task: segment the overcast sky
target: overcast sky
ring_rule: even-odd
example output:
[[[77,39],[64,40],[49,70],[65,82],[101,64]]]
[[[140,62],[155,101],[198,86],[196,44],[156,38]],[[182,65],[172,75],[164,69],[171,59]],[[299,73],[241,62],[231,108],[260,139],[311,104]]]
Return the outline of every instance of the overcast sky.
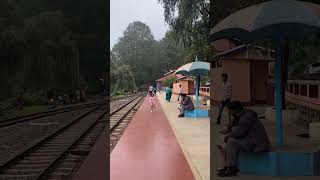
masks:
[[[165,24],[164,19],[163,13],[163,9],[162,5],[158,3],[158,0],[111,0],[110,3],[110,49],[117,43],[119,37],[121,37],[128,24],[134,21],[140,21],[146,24],[150,27],[153,34],[156,40],[158,40],[164,37],[165,33],[168,29],[168,25]]]

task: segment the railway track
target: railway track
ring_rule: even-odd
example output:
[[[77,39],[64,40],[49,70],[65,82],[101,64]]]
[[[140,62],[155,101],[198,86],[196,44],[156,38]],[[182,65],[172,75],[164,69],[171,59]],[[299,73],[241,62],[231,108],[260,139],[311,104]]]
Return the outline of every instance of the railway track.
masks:
[[[44,117],[55,115],[68,112],[77,110],[90,107],[93,107],[97,105],[107,104],[108,101],[106,100],[98,100],[100,101],[95,101],[93,102],[76,105],[68,106],[47,111],[43,112],[36,113],[28,115],[9,119],[0,121],[0,128],[9,126],[28,121]],[[120,98],[112,100],[111,102],[115,102],[118,101],[122,99],[127,99],[131,97],[135,97],[138,95],[134,95],[124,98]]]
[[[0,128],[2,127],[6,127],[12,125],[13,125],[27,121],[36,119],[40,118],[54,115],[63,113],[77,110],[90,107],[93,107],[97,105],[107,104],[107,101],[97,101],[99,102],[95,102],[77,105],[71,106],[66,107],[62,108],[55,109],[43,112],[31,114],[29,115],[18,117],[0,121]]]
[[[138,109],[141,103],[142,103],[143,97],[139,98],[137,98],[137,99],[133,101],[127,106],[126,107],[112,113],[111,112],[110,121],[110,137],[110,154],[113,149],[120,138],[125,129],[131,120],[133,116]]]
[[[62,127],[31,146],[18,153],[13,157],[7,160],[0,165],[0,180],[23,180],[58,179],[70,179],[81,163],[86,157],[98,136],[106,129],[107,119],[109,112],[105,103],[102,104],[98,104],[91,110]],[[122,112],[125,110],[132,110],[127,108],[136,102],[137,102],[140,96],[136,96],[122,101],[115,101],[119,103],[112,103],[110,109],[110,114],[114,114]]]

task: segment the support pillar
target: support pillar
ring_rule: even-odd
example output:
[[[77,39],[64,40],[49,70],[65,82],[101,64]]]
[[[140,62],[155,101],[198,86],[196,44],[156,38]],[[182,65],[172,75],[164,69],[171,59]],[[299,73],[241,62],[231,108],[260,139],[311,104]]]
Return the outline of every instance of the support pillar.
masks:
[[[282,70],[283,52],[281,39],[278,39],[276,43],[277,43],[277,55],[275,65],[275,76],[276,96],[276,141],[278,147],[283,146],[283,133],[284,135],[283,129],[282,110],[282,103],[284,103],[282,97],[283,94],[282,89]]]

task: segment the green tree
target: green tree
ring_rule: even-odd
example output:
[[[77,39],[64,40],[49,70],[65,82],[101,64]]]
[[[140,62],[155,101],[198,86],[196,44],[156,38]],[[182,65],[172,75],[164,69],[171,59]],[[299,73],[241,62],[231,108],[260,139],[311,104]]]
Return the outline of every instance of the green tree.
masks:
[[[156,57],[153,55],[156,54],[156,47],[157,45],[154,39],[150,29],[147,25],[141,22],[134,22],[129,24],[129,25],[125,31],[123,37],[120,38],[118,43],[114,46],[112,50],[119,58],[122,63],[128,65],[132,68],[137,85],[138,86],[142,85],[155,78],[156,78],[154,71],[156,64]]]
[[[157,66],[161,68],[161,74],[157,75],[160,76],[165,73],[176,68],[177,68],[187,62],[185,49],[178,44],[175,40],[175,35],[172,31],[168,31],[163,39],[160,40],[158,44],[159,45],[158,50],[158,61],[159,65]]]
[[[170,26],[172,30],[175,34],[176,39],[179,43],[183,44],[185,48],[187,48],[188,55],[187,56],[188,61],[193,61],[196,55],[203,58],[203,59],[208,57],[208,48],[209,50],[208,41],[208,37],[210,29],[209,26],[209,20],[210,0],[158,0],[163,5],[164,9],[164,14],[165,20]]]
[[[168,77],[170,78],[166,78],[163,82],[163,86],[166,87],[172,87],[174,82],[177,80],[176,77]]]
[[[113,92],[124,87],[126,82],[131,88],[130,81],[121,83],[120,82],[117,77],[124,76],[120,72],[128,71],[129,68],[132,72],[137,88],[143,88],[151,82],[163,76],[163,74],[180,66],[185,62],[185,52],[183,47],[176,43],[174,36],[175,34],[171,32],[167,32],[164,38],[159,41],[154,40],[153,36],[150,29],[146,24],[139,22],[134,22],[129,24],[128,28],[124,32],[123,37],[119,38],[119,42],[115,45],[110,53],[111,65],[111,81]],[[132,79],[130,75],[127,79]]]
[[[116,94],[120,91],[129,90],[136,90],[137,88],[135,83],[135,79],[134,74],[130,66],[128,65],[126,65],[120,62],[116,55],[111,50],[110,54],[110,58],[111,62],[110,67],[110,75],[111,89],[112,95],[118,95]]]

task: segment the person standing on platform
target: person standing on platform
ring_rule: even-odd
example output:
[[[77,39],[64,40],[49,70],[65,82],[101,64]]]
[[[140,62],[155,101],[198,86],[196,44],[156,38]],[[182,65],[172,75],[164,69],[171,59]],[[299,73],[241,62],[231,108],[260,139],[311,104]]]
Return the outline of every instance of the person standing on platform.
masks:
[[[166,99],[169,103],[170,102],[172,94],[172,91],[170,87],[167,87],[166,90]]]
[[[228,122],[228,127],[232,126],[231,125],[231,113],[229,109],[230,103],[231,105],[232,90],[232,86],[230,82],[228,80],[228,74],[224,73],[222,74],[223,88],[223,95],[219,108],[219,110],[216,124],[220,124],[221,122],[221,118],[224,107],[227,106],[228,108],[228,113],[229,117]]]
[[[155,95],[152,91],[150,94],[149,92],[149,100],[151,112],[153,112],[155,109]]]
[[[153,92],[153,88],[152,84],[150,84],[149,89],[149,93],[152,92]]]
[[[183,94],[183,90],[181,84],[179,84],[179,91],[178,100],[176,101],[179,101],[182,94]]]
[[[158,88],[154,87],[153,88],[154,95],[156,95],[157,89]]]

